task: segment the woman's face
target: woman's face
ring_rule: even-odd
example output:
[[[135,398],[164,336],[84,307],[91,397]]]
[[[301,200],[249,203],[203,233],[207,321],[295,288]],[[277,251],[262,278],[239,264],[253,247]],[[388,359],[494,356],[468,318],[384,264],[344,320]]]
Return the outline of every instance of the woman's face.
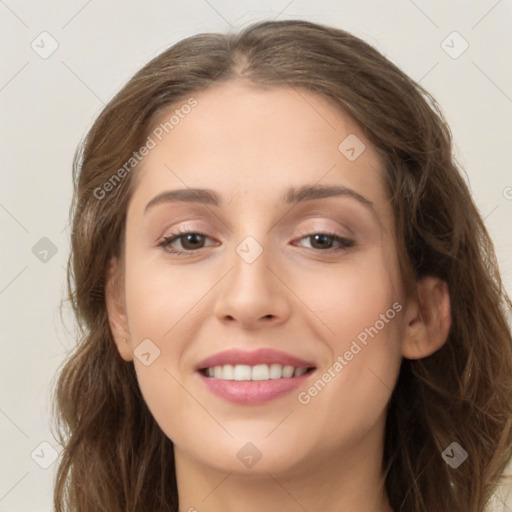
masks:
[[[187,459],[224,471],[277,473],[302,470],[333,457],[338,461],[376,455],[382,443],[386,406],[398,375],[404,326],[403,293],[393,232],[393,218],[384,183],[382,162],[360,129],[346,116],[315,93],[284,87],[265,90],[233,82],[212,87],[194,96],[197,104],[165,130],[150,134],[155,144],[137,170],[137,184],[126,215],[124,302],[128,342],[117,342],[122,356],[133,361],[142,393],[157,423],[175,445],[177,459]],[[172,240],[177,231],[193,233]],[[166,122],[180,104],[161,118]]]

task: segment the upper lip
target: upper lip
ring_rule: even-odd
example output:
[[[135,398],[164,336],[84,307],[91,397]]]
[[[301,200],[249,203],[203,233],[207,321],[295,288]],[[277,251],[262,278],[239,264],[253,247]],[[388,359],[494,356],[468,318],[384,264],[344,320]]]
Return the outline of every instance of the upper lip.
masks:
[[[263,348],[251,351],[245,351],[237,349],[229,349],[215,354],[206,358],[196,365],[196,370],[202,370],[206,368],[211,368],[217,366],[221,366],[229,364],[233,365],[242,364],[252,366],[260,364],[274,364],[289,365],[298,368],[305,368],[316,367],[313,363],[299,358],[283,352],[267,348]]]

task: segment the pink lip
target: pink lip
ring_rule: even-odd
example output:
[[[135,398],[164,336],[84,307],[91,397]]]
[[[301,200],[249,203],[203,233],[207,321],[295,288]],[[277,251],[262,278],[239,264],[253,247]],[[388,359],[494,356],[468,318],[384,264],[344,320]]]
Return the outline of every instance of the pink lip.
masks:
[[[229,349],[213,355],[200,362],[195,369],[199,370],[216,366],[221,366],[229,364],[243,364],[253,366],[259,364],[274,364],[289,365],[298,368],[303,368],[314,367],[315,364],[274,349],[260,349],[253,351],[244,351],[237,349]]]
[[[299,377],[275,379],[276,380],[258,381],[239,381],[210,378],[198,373],[197,374],[212,393],[228,401],[242,405],[256,405],[265,403],[282,396],[300,387],[314,372],[309,372]]]
[[[196,367],[197,374],[212,393],[230,402],[243,405],[252,405],[263,404],[286,394],[303,385],[305,380],[311,376],[311,371],[299,377],[275,379],[264,381],[242,381],[226,380],[207,377],[200,372],[200,370],[217,366],[243,364],[253,366],[259,364],[277,364],[294,366],[296,368],[313,368],[316,364],[273,349],[260,349],[248,352],[235,349],[231,349],[213,355],[200,362]]]

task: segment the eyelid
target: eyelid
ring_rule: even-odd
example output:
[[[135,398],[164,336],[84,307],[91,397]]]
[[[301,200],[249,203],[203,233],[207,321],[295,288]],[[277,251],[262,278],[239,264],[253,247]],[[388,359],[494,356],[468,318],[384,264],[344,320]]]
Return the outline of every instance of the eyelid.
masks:
[[[343,237],[343,233],[338,233],[339,230],[343,230],[347,232],[347,237],[355,237],[356,235],[353,226],[353,222],[347,222],[346,216],[342,216],[332,210],[328,210],[319,208],[314,208],[305,215],[300,217],[300,224],[306,224],[305,233],[309,234],[313,231],[319,232],[322,231],[329,232],[338,236]],[[332,228],[325,224],[333,225]],[[343,218],[345,221],[341,222]]]
[[[301,238],[305,236],[322,233],[343,238],[356,237],[353,231],[349,226],[330,219],[332,221],[338,224],[339,228],[332,228],[324,226],[314,226],[299,229],[299,234],[295,238]],[[209,228],[205,229],[196,225],[185,223],[176,227],[171,226],[164,231],[170,231],[169,235],[163,235],[158,238],[158,241],[192,233],[198,234],[213,239],[215,238],[208,234]],[[348,232],[346,235],[340,232],[340,227]],[[311,217],[308,217],[303,220],[311,221]]]

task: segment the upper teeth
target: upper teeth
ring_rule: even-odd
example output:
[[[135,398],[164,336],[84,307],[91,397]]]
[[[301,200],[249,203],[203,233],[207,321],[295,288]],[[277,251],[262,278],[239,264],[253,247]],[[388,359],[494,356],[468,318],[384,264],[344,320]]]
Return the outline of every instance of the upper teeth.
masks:
[[[211,367],[206,369],[206,376],[226,380],[247,381],[266,380],[284,378],[299,377],[307,372],[308,368],[297,368],[288,365],[274,364],[261,364],[253,366],[240,364],[241,365],[227,365]]]

